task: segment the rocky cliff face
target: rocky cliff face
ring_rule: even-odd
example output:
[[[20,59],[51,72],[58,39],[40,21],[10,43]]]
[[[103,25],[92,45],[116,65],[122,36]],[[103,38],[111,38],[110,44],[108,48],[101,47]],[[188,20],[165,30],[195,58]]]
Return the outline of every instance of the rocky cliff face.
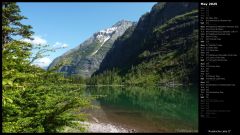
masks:
[[[90,77],[99,67],[99,66],[106,54],[112,46],[112,45],[116,39],[120,36],[130,27],[134,25],[134,23],[129,21],[123,20],[122,20],[113,25],[111,28],[108,28],[95,33],[92,36],[77,47],[71,50],[70,50],[61,56],[56,58],[49,66],[48,69],[50,69],[54,67],[59,64],[63,64],[58,70],[58,72],[65,72],[67,75],[76,74],[80,75],[84,77]]]
[[[161,2],[156,4],[152,7],[151,11],[143,15],[135,26],[130,27],[122,36],[118,38],[103,60],[99,68],[93,75],[98,75],[102,74],[106,78],[107,74],[111,75],[116,73],[124,78],[122,82],[126,82],[127,78],[130,80],[126,83],[140,83],[145,84],[146,82],[163,83],[173,82],[186,83],[190,83],[197,82],[196,78],[197,74],[198,61],[197,57],[198,37],[198,3],[190,2]]]
[[[152,49],[152,52],[157,51],[157,48],[153,49],[153,41],[161,40],[158,38],[152,38],[155,33],[152,31],[158,27],[163,26],[161,25],[166,25],[169,20],[179,15],[182,15],[195,9],[197,9],[198,4],[197,3],[189,2],[168,2],[170,3],[161,2],[159,3],[155,4],[152,8],[151,12],[148,12],[141,17],[136,25],[137,26],[132,26],[131,31],[127,31],[114,43],[113,47],[106,56],[102,62],[100,66],[100,69],[95,73],[100,73],[106,70],[111,70],[112,68],[116,68],[116,67],[121,69],[126,68],[131,68],[133,64],[134,65],[139,64],[139,62],[143,62],[137,60],[138,56],[144,51],[150,48]],[[157,42],[157,46],[160,47],[162,46],[162,43]],[[173,38],[177,38],[181,36],[182,35],[175,35],[177,36]]]

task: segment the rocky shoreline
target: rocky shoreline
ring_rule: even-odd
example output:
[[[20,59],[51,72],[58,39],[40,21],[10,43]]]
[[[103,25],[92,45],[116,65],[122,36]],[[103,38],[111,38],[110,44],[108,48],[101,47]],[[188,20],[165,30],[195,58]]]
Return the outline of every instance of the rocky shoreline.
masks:
[[[88,122],[84,122],[85,125],[87,125],[87,132],[94,133],[94,132],[97,133],[95,132],[100,133],[129,133],[129,130],[123,128],[109,123],[98,123]]]
[[[86,128],[86,132],[89,133],[134,133],[137,131],[133,129],[127,129],[120,126],[115,125],[110,123],[102,123],[96,122],[90,121],[92,122],[88,122],[84,121],[86,122],[77,121],[78,123],[82,125]],[[67,132],[76,133],[82,132],[80,130],[68,127],[67,126],[64,130],[65,134]]]

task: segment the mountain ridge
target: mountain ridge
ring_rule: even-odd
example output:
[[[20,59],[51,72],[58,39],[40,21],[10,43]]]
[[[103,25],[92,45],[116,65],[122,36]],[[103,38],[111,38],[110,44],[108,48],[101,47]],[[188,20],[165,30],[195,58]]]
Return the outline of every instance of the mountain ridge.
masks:
[[[67,75],[78,74],[84,77],[90,77],[93,72],[98,69],[98,67],[104,57],[106,52],[110,49],[115,40],[124,33],[126,29],[134,24],[135,23],[130,21],[124,20],[120,20],[109,28],[104,29],[94,33],[92,36],[87,39],[82,43],[76,47],[68,51],[62,55],[54,59],[52,63],[49,65],[48,70],[49,70],[56,66],[57,64],[62,63],[63,65],[56,71],[61,72],[65,72]]]
[[[198,45],[198,3],[190,2],[161,2],[154,5],[151,11],[146,13],[142,16],[140,18],[136,26],[130,28],[120,37],[116,41],[105,57],[100,65],[100,67],[92,76],[92,78],[89,83],[92,84],[107,84],[111,83],[122,84],[167,84],[171,83],[186,84],[197,83],[198,53],[197,49]]]

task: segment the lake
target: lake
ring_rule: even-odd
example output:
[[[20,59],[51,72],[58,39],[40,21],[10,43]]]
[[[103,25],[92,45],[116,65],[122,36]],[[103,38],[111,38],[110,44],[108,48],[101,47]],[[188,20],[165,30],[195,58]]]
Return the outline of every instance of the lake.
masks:
[[[171,132],[198,132],[198,91],[197,87],[156,87],[152,86],[146,87],[132,87],[120,86],[116,87],[106,86],[97,86],[93,87],[86,87],[86,93],[93,96],[96,95],[100,95],[100,97],[93,101],[92,104],[97,106],[97,108],[90,109],[86,112],[89,114],[89,120],[96,123],[102,123],[114,126],[128,131],[137,132]]]

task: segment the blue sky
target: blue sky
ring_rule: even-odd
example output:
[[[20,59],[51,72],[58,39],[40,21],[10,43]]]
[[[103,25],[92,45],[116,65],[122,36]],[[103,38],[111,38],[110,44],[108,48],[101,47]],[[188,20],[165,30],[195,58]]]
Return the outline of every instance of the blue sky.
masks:
[[[122,19],[132,21],[136,21],[145,13],[151,10],[151,7],[156,3],[150,2],[142,2],[137,3],[133,2],[122,3],[116,2],[95,3],[91,2],[90,3],[70,2],[71,3],[63,2],[56,3],[46,2],[19,2],[18,4],[21,10],[21,14],[27,17],[28,19],[23,21],[24,24],[27,24],[32,26],[35,33],[33,37],[34,37],[34,41],[30,41],[34,43],[48,44],[52,47],[60,47],[63,49],[59,49],[55,52],[48,53],[49,55],[44,58],[40,59],[36,62],[40,66],[46,66],[56,57],[61,55],[68,50],[73,48],[77,46],[88,38],[94,33],[100,30],[110,27],[114,24]]]

